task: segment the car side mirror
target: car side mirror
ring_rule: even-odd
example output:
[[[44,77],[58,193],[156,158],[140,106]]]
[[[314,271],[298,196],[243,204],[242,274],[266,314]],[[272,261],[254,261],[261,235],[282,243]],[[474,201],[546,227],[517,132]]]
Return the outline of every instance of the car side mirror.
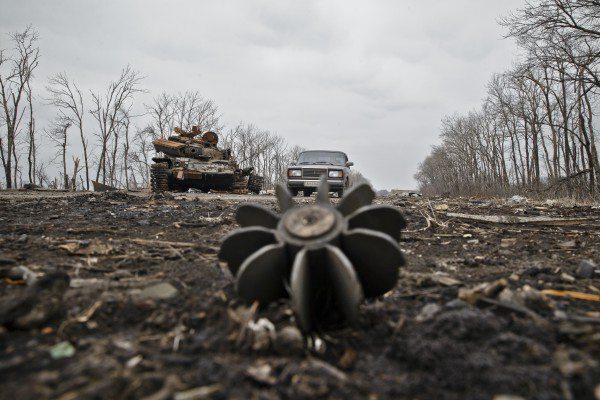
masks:
[[[350,167],[354,165],[354,163],[350,161],[347,161],[345,165],[348,167]]]

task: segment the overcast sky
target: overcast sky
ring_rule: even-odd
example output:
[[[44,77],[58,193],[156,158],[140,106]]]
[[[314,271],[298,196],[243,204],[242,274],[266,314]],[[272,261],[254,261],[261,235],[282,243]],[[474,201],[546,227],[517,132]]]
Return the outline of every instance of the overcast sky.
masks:
[[[227,129],[242,121],[284,136],[289,143],[312,149],[333,149],[345,151],[358,169],[379,189],[416,187],[413,177],[420,162],[428,155],[431,145],[438,143],[440,120],[446,115],[466,112],[480,106],[491,74],[508,69],[516,57],[516,47],[512,41],[502,39],[503,29],[497,25],[498,18],[522,6],[523,0],[392,0],[344,1],[340,0],[306,1],[265,0],[171,1],[0,0],[0,48],[10,47],[8,34],[32,24],[39,33],[42,58],[36,74],[37,96],[43,96],[47,78],[63,70],[83,89],[99,90],[115,79],[127,64],[144,75],[143,87],[150,92],[134,101],[139,110],[162,90],[172,93],[189,89],[198,90],[218,105]],[[37,112],[40,125],[55,112],[52,107],[39,104]]]

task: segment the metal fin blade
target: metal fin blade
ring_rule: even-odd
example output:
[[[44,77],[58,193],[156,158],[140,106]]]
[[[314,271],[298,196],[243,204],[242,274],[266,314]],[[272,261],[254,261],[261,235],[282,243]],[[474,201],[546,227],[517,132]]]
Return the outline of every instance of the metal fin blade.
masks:
[[[342,314],[348,323],[355,326],[358,324],[359,316],[359,306],[363,299],[363,291],[357,275],[354,270],[350,261],[339,248],[327,244],[326,248],[328,273],[331,280],[335,297],[339,308]]]
[[[365,297],[373,297],[381,295],[395,287],[398,277],[399,267],[405,263],[400,249],[396,241],[386,234],[366,229],[355,229],[350,231],[342,236],[342,245],[344,252],[351,262],[360,280],[364,293]]]
[[[348,217],[348,229],[362,228],[374,230],[390,235],[394,240],[399,240],[401,231],[406,225],[406,221],[401,212],[397,208],[386,205],[371,205],[360,208]]]
[[[275,229],[279,221],[279,216],[272,211],[261,205],[249,203],[241,204],[238,208],[235,216],[236,220],[242,227],[255,226],[261,226],[266,228]]]
[[[338,204],[337,209],[339,211],[346,217],[361,207],[371,204],[375,196],[373,189],[366,182],[353,187],[344,195]]]
[[[317,189],[317,197],[316,202],[319,203],[325,204],[329,204],[331,203],[329,197],[329,184],[327,180],[327,176],[326,174],[321,176],[319,185]]]
[[[226,261],[231,272],[235,276],[244,260],[264,246],[276,243],[276,239],[273,231],[263,227],[246,227],[235,231],[227,236],[223,241],[218,255],[219,259]]]
[[[237,273],[236,280],[236,289],[239,296],[247,302],[250,303],[257,301],[262,305],[286,296],[286,292],[284,282],[289,276],[289,267],[287,263],[286,247],[282,244],[272,244],[264,247],[255,252],[242,263]]]
[[[282,213],[295,206],[295,203],[289,191],[285,186],[281,184],[277,184],[276,189],[276,195],[278,202],[280,210]]]
[[[295,313],[299,327],[304,331],[308,331],[312,328],[311,313],[311,278],[307,250],[303,248],[296,256],[292,268],[290,281],[291,301],[292,308]]]

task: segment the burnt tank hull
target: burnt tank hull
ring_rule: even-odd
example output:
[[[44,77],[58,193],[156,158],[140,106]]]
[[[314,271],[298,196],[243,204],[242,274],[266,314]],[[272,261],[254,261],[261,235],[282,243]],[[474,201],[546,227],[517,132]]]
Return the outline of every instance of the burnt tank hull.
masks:
[[[211,190],[241,193],[259,193],[262,188],[263,181],[262,177],[252,174],[253,168],[241,169],[232,157],[230,150],[217,148],[218,136],[212,132],[206,132],[200,140],[193,137],[200,133],[196,128],[190,132],[175,130],[181,135],[170,137],[166,139],[158,139],[153,142],[156,151],[163,154],[163,157],[157,157],[153,158],[154,163],[151,167],[151,185],[152,191],[186,191],[192,188],[207,192]]]

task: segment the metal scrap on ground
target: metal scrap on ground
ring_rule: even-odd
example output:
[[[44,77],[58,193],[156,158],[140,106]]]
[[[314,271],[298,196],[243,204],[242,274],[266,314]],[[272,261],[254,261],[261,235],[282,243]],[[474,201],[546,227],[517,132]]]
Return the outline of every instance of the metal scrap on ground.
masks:
[[[504,224],[522,224],[545,225],[575,225],[592,221],[588,218],[559,218],[536,216],[526,217],[507,215],[479,215],[460,213],[449,212],[445,215],[451,218],[470,220],[481,222]]]

